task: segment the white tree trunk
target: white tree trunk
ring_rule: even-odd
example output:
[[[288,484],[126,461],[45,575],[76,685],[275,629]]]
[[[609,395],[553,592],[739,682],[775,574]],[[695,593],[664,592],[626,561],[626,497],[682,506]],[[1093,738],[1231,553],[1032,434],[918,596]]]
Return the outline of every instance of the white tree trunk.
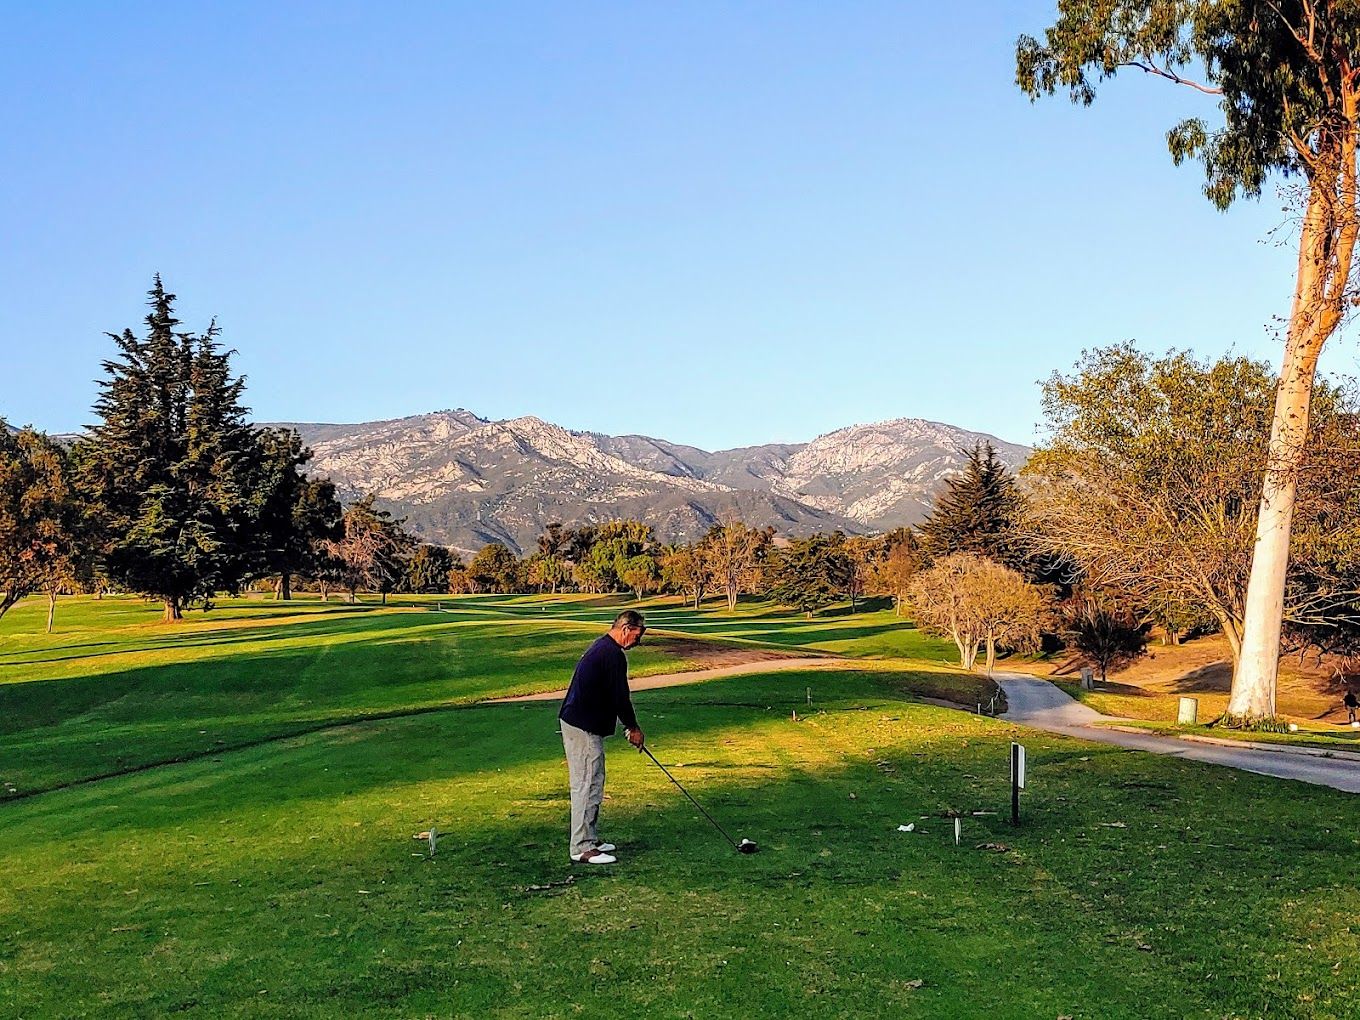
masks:
[[[961,668],[966,669],[970,668],[968,661],[968,655],[965,643],[959,632],[956,629],[951,635],[956,644],[959,653]]]
[[[1276,714],[1276,688],[1286,580],[1298,474],[1307,436],[1313,384],[1319,353],[1340,319],[1341,294],[1347,283],[1354,240],[1354,152],[1350,156],[1352,170],[1338,211],[1336,194],[1322,182],[1313,181],[1301,233],[1297,283],[1272,424],[1263,489],[1244,612],[1242,639],[1227,713],[1257,719]],[[1352,224],[1349,232],[1343,229],[1338,251],[1334,249],[1338,212]]]
[[[1312,351],[1298,349],[1304,345],[1292,342],[1287,345],[1273,423],[1245,607],[1241,650],[1228,707],[1229,714],[1259,717],[1276,715],[1276,688],[1286,580],[1298,471],[1307,431],[1317,346]]]

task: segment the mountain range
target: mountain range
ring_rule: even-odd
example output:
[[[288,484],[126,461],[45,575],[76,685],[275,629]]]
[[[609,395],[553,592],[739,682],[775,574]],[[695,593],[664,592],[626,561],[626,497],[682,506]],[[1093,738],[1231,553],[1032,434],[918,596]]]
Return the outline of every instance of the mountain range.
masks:
[[[407,519],[407,528],[423,540],[470,552],[497,540],[521,554],[532,549],[545,526],[554,520],[570,526],[629,516],[651,524],[662,541],[691,541],[726,513],[791,536],[838,529],[851,533],[873,533],[921,521],[942,480],[959,471],[974,443],[990,443],[1005,464],[1018,469],[1031,451],[1026,447],[949,425],[909,418],[849,426],[800,444],[773,444],[712,452],[642,435],[613,436],[569,430],[532,416],[496,421],[457,409],[385,421],[356,424],[281,423],[297,430],[314,453],[310,474],[332,478],[342,500],[375,493],[378,504]]]

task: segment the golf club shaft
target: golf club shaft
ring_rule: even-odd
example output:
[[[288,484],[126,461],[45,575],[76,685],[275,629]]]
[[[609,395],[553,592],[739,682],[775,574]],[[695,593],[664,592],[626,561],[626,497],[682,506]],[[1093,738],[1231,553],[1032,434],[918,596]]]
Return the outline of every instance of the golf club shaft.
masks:
[[[688,792],[671,774],[666,768],[652,753],[645,744],[640,748],[689,800],[718,830],[734,848],[739,848],[737,843],[723,828]]]

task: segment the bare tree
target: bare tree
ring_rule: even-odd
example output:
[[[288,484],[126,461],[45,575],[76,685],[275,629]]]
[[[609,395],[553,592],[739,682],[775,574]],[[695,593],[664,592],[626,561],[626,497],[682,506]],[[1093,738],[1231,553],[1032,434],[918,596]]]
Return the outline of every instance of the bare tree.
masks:
[[[761,557],[771,538],[771,532],[751,528],[735,518],[730,518],[712,527],[701,543],[702,553],[709,573],[718,587],[725,592],[729,611],[735,611],[739,594],[756,591],[759,585]]]
[[[962,668],[972,670],[981,647],[986,646],[986,672],[992,675],[998,647],[1025,648],[1036,643],[1050,610],[1050,598],[1043,588],[1028,583],[1021,574],[993,561],[971,554],[954,554],[943,558],[915,578],[909,590],[918,621],[925,627],[948,635],[956,642]]]
[[[1049,437],[1027,464],[1028,498],[1027,540],[1040,548],[1073,559],[1087,587],[1124,592],[1146,606],[1178,606],[1178,616],[1200,606],[1222,627],[1235,663],[1240,660],[1256,525],[1257,497],[1264,477],[1275,380],[1268,366],[1242,358],[1223,358],[1209,364],[1177,351],[1156,359],[1125,344],[1086,353],[1072,375],[1055,374],[1045,383],[1043,399]],[[1346,578],[1345,552],[1360,540],[1360,434],[1348,392],[1322,383],[1315,394],[1309,449],[1299,477],[1293,547],[1294,577],[1308,582],[1291,584],[1283,613],[1295,625],[1335,616],[1356,586]]]

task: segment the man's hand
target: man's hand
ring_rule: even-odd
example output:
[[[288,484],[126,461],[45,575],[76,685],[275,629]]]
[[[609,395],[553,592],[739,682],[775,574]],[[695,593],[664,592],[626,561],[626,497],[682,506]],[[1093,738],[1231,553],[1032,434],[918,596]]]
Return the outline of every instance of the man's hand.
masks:
[[[643,747],[645,742],[645,736],[641,728],[626,730],[626,736],[630,744],[640,751]]]

